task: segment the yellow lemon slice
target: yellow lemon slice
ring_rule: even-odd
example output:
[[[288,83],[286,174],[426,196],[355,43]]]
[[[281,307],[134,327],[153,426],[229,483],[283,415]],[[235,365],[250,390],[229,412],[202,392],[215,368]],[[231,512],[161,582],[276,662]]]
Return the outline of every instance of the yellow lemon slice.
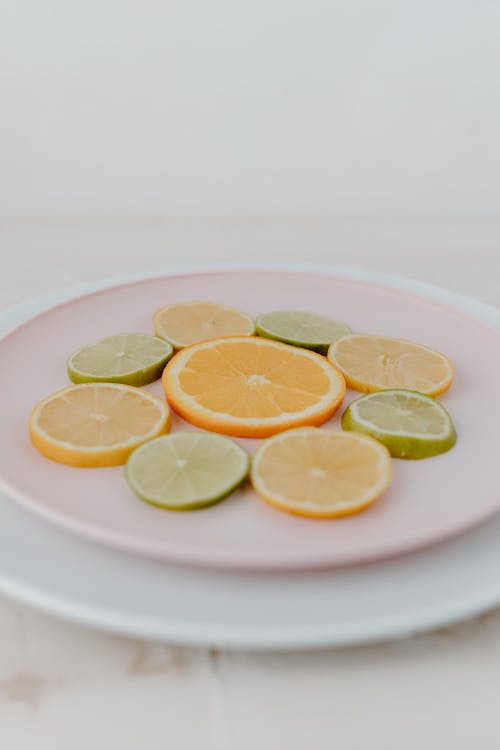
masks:
[[[178,303],[164,306],[155,312],[153,318],[155,333],[170,342],[177,350],[202,341],[229,336],[250,336],[255,332],[254,320],[244,313],[230,307],[212,302],[196,302]]]
[[[403,340],[374,335],[353,334],[344,337],[332,344],[328,352],[328,358],[344,375],[349,387],[362,392],[373,392],[385,389],[403,389],[417,391],[434,397],[446,391],[450,386],[454,376],[454,369],[450,360],[439,352],[426,346]]]
[[[356,513],[367,507],[377,500],[389,485],[392,477],[390,453],[382,444],[370,437],[355,433],[313,428],[302,428],[282,433],[266,440],[258,448],[253,458],[251,474],[252,483],[256,491],[266,502],[290,513],[309,517],[328,518]]]
[[[134,449],[143,443],[169,430],[170,418],[168,406],[160,399],[148,392],[122,384],[106,383],[88,383],[70,386],[48,396],[38,403],[31,414],[29,428],[33,444],[46,457],[58,462],[79,467],[93,467],[123,464]]]

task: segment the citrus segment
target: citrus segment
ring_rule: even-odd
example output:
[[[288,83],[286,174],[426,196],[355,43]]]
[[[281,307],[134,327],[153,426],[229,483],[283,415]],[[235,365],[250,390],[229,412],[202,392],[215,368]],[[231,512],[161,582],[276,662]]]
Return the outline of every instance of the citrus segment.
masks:
[[[184,302],[164,306],[155,312],[153,318],[156,335],[170,341],[176,349],[178,349],[203,341],[228,336],[251,336],[255,330],[254,321],[246,314],[227,306],[212,302]]]
[[[386,389],[399,388],[417,391],[432,396],[438,395],[444,392],[450,387],[454,374],[453,365],[447,357],[434,349],[408,341],[375,335],[352,334],[344,337],[332,344],[328,352],[328,357],[332,363],[342,371],[349,387],[362,392],[372,392]]]
[[[253,459],[251,477],[256,492],[268,503],[288,512],[304,516],[324,518],[353,514],[372,504],[388,488],[392,475],[390,454],[383,445],[370,437],[353,433],[313,428],[302,428],[282,433],[266,440],[258,448]]]
[[[183,417],[197,426],[210,430],[243,437],[265,437],[289,428],[301,425],[316,425],[325,422],[338,408],[345,394],[345,382],[342,374],[324,358],[315,353],[266,339],[255,337],[246,338],[236,337],[201,343],[185,349],[176,354],[166,367],[162,378],[166,397],[173,408]]]
[[[326,354],[331,343],[336,340],[350,333],[351,329],[343,322],[307,312],[291,311],[275,311],[259,315],[256,320],[256,328],[258,335],[287,343],[296,346],[310,349],[322,354]]]
[[[133,491],[144,501],[171,510],[192,510],[212,505],[227,496],[243,481],[249,470],[249,456],[239,445],[229,438],[213,434],[193,432],[183,432],[160,437],[137,448],[129,457],[126,468],[126,478]]]
[[[69,377],[74,383],[95,382],[117,382],[135,386],[141,386],[152,382],[160,377],[166,363],[173,354],[173,348],[170,343],[158,337],[137,333],[127,333],[110,336],[90,345],[82,347],[72,354],[67,363]]]
[[[351,403],[342,416],[342,427],[346,430],[352,430],[370,435],[383,443],[394,457],[410,459],[420,459],[436,455],[450,450],[456,442],[456,432],[451,418],[446,409],[434,399],[417,392],[401,390],[386,390],[360,397]]]
[[[31,414],[29,428],[32,441],[36,448],[48,458],[61,463],[82,467],[110,466],[123,463],[138,445],[169,430],[170,417],[167,405],[160,399],[146,391],[120,384],[105,383],[89,384],[69,386],[47,397],[38,403]]]

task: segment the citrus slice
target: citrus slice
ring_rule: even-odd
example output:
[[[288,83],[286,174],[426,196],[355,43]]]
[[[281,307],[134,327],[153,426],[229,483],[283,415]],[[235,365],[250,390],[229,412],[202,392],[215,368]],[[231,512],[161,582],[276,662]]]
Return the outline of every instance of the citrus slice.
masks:
[[[241,483],[248,473],[249,467],[249,457],[245,450],[229,438],[214,434],[191,432],[181,432],[158,438],[139,447],[129,457],[126,468],[126,478],[133,491],[144,501],[171,510],[193,510],[211,505],[226,497]]]
[[[307,312],[291,311],[275,311],[259,315],[256,320],[256,328],[258,335],[300,347],[310,349],[322,354],[326,354],[331,343],[339,338],[351,333],[351,329],[343,322]]]
[[[370,435],[384,444],[395,458],[420,459],[436,455],[450,450],[456,442],[456,433],[451,417],[445,408],[434,399],[417,392],[400,389],[394,389],[370,394],[359,398],[352,402],[342,416],[342,426],[344,430],[352,430]]]
[[[164,401],[146,391],[120,384],[105,383],[89,384],[69,386],[48,396],[38,403],[31,414],[29,426],[32,442],[41,453],[52,460],[73,466],[86,467],[110,466],[124,463],[132,451],[142,443],[168,431],[170,424],[170,414]]]
[[[68,374],[73,383],[98,382],[116,382],[136,386],[141,386],[152,382],[160,377],[166,363],[173,354],[173,347],[169,342],[157,337],[139,333],[126,333],[111,336],[98,341],[93,344],[82,347],[72,354],[67,363]]]
[[[352,334],[341,339],[331,345],[328,354],[330,361],[343,372],[349,387],[362,392],[372,392],[385,389],[400,388],[412,390],[433,396],[443,393],[450,387],[454,374],[453,366],[450,360],[439,352],[428,347],[408,341],[375,335]]]
[[[256,451],[252,462],[251,479],[256,492],[268,503],[293,514],[322,518],[329,518],[357,513],[375,502],[390,484],[392,473],[390,454],[383,445],[370,437],[352,432],[344,432],[314,428],[302,428],[279,434],[263,442]]]
[[[182,350],[169,362],[162,377],[166,397],[173,408],[185,419],[198,426],[209,430],[242,437],[265,437],[295,426],[320,424],[327,420],[338,408],[345,394],[345,382],[341,373],[319,354],[259,337],[235,337],[203,342]]]
[[[218,303],[193,301],[178,303],[164,306],[155,312],[153,318],[155,334],[171,342],[176,349],[180,349],[202,341],[230,336],[250,336],[255,332],[254,320],[247,315],[235,309]]]

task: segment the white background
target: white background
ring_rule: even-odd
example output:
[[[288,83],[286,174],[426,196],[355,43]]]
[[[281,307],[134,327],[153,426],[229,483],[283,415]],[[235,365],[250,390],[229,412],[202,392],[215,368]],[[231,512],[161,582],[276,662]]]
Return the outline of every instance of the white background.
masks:
[[[500,176],[500,3],[493,0],[239,0],[0,0],[0,214],[213,213],[300,212],[420,215],[428,214],[479,215],[497,213]]]

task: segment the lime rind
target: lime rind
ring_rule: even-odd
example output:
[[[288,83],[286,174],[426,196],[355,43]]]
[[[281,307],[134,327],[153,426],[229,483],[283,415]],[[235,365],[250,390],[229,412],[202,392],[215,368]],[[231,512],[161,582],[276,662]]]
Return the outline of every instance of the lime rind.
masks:
[[[107,337],[89,345],[81,347],[72,354],[67,363],[67,371],[70,379],[74,384],[104,382],[119,383],[139,387],[153,382],[161,377],[164,367],[173,355],[173,348],[171,344],[160,337],[136,333],[124,333]]]
[[[260,336],[303,348],[312,350],[321,354],[326,355],[331,344],[340,338],[352,333],[350,327],[340,321],[311,313],[296,311],[274,311],[259,315],[256,319],[256,332]]]
[[[401,389],[388,389],[365,395],[353,401],[342,415],[341,423],[344,430],[359,432],[369,435],[385,445],[393,457],[414,460],[432,457],[449,451],[456,443],[457,435],[451,416],[444,406],[435,399],[416,391]],[[413,429],[408,428],[408,424],[413,424]],[[392,420],[392,427],[387,424]]]
[[[250,468],[250,456],[236,441],[224,436],[208,433],[186,431],[163,436],[145,444],[131,454],[125,468],[126,480],[133,491],[143,501],[160,508],[173,511],[191,511],[214,505],[230,495],[247,478]]]

